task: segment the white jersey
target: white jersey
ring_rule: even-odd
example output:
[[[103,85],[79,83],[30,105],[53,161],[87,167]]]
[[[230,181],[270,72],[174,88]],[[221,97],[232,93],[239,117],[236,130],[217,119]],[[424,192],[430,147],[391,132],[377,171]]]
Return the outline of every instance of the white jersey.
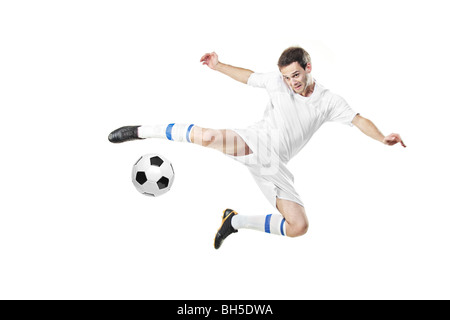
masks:
[[[287,162],[301,150],[324,122],[333,121],[350,125],[357,113],[352,110],[343,98],[331,92],[316,81],[314,91],[310,97],[304,97],[295,93],[284,81],[280,72],[274,72],[265,74],[253,73],[248,80],[248,85],[267,89],[270,99],[262,120],[247,128],[235,130],[252,150],[251,154],[244,156],[231,156],[236,160],[246,165],[261,190],[276,209],[276,198],[291,200],[303,206],[303,202],[295,189],[294,182],[294,177],[287,167]]]
[[[328,121],[333,121],[345,124],[350,125],[357,113],[353,111],[344,99],[325,88],[320,84],[316,82],[314,90],[310,97],[305,97],[294,92],[284,81],[280,72],[273,72],[271,73],[253,73],[248,80],[248,85],[261,88],[265,88],[269,94],[270,100],[266,108],[263,120],[253,126],[254,129],[260,128],[262,129],[277,130],[280,139],[279,154],[280,160],[286,163],[302,149],[322,124]]]

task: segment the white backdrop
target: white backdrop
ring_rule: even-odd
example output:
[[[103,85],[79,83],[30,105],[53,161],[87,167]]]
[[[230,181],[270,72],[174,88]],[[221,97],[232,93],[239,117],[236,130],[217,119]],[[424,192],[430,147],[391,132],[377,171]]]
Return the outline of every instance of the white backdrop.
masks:
[[[449,272],[450,212],[448,204],[449,159],[446,126],[449,115],[448,82],[450,51],[447,32],[450,28],[444,1],[301,1],[1,1],[0,6],[0,101],[1,112],[0,299],[419,299],[450,299],[450,279]],[[223,209],[230,207],[246,215],[275,213],[243,166],[217,152],[191,145],[152,140],[113,145],[106,140],[110,131],[123,125],[179,122],[217,128],[243,127],[261,119],[268,96],[263,90],[249,88],[199,64],[202,54],[216,50],[222,62],[262,72],[275,70],[279,54],[290,45],[302,45],[312,56],[314,78],[346,99],[355,110],[374,121],[383,133],[400,132],[408,148],[387,147],[364,136],[358,129],[326,123],[309,144],[290,164],[310,221],[310,229],[304,237],[289,239],[244,229],[227,240],[218,252],[212,247]],[[172,191],[155,200],[138,194],[130,181],[131,167],[141,154],[157,152],[172,160],[176,175]]]

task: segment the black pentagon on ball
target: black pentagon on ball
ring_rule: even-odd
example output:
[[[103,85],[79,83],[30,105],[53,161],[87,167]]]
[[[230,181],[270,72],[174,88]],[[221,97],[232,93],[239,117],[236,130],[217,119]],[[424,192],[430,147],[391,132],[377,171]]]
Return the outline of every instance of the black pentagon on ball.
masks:
[[[160,167],[163,163],[164,162],[160,157],[156,156],[155,156],[151,158],[150,159],[150,163],[151,165]]]
[[[140,171],[136,173],[136,181],[141,185],[143,185],[147,180],[147,178],[145,172],[141,171]]]
[[[164,177],[161,177],[157,182],[157,186],[158,184],[159,189],[163,189],[168,187],[169,183],[169,179],[168,178],[163,176]]]

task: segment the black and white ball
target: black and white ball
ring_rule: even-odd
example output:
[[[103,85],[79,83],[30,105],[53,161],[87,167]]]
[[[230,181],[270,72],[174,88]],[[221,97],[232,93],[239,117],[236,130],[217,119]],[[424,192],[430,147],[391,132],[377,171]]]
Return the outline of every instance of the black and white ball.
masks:
[[[156,154],[145,154],[134,165],[132,171],[132,181],[137,190],[141,193],[145,195],[154,197],[159,196],[169,191],[174,181],[174,171],[171,162],[163,156]]]

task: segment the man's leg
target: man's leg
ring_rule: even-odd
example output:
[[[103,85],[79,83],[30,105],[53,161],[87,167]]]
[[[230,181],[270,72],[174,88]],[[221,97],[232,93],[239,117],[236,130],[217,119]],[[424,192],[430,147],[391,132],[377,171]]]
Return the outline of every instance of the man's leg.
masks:
[[[111,132],[108,138],[112,143],[119,143],[138,139],[155,138],[165,139],[173,141],[192,143],[220,151],[228,155],[239,156],[247,155],[253,153],[243,139],[238,134],[232,130],[224,129],[221,130],[217,129],[203,128],[189,124],[169,124],[167,125],[141,126],[130,126],[122,127]]]
[[[277,198],[277,208],[286,220],[286,235],[290,237],[296,237],[304,235],[307,232],[309,225],[308,221],[304,207],[297,203],[289,200]]]
[[[256,215],[251,216],[237,215],[233,216],[231,222],[231,226],[236,230],[243,228],[247,229],[251,229],[259,231],[283,236],[296,237],[300,236],[306,233],[308,228],[308,222],[304,207],[295,202],[288,200],[277,198],[277,208],[280,214]]]
[[[245,142],[237,133],[232,130],[226,129],[222,130],[214,129],[203,128],[194,126],[191,132],[190,136],[192,143],[220,151],[225,154],[235,156],[241,156],[251,154],[252,152],[248,145]]]
[[[277,198],[276,202],[277,208],[281,214],[255,215],[238,215],[234,210],[228,209],[224,211],[221,225],[215,237],[214,244],[215,249],[219,249],[223,242],[229,235],[238,231],[238,229],[250,229],[277,235],[292,237],[297,237],[305,234],[308,229],[308,220],[303,206],[293,201]]]
[[[232,130],[223,130],[204,128],[187,124],[171,124],[159,126],[130,126],[120,128],[112,132],[109,136],[110,141],[116,143],[138,139],[155,138],[160,138],[175,141],[192,143],[216,150],[228,155],[237,156],[250,155],[252,151],[241,136]],[[230,209],[225,210],[222,219],[222,224],[216,235],[215,242],[216,249],[219,248],[227,236],[241,228],[252,229],[268,233],[292,237],[300,236],[306,233],[308,226],[308,222],[303,206],[295,202],[277,198],[276,203],[278,211],[282,214],[250,216],[239,215],[234,211]]]

